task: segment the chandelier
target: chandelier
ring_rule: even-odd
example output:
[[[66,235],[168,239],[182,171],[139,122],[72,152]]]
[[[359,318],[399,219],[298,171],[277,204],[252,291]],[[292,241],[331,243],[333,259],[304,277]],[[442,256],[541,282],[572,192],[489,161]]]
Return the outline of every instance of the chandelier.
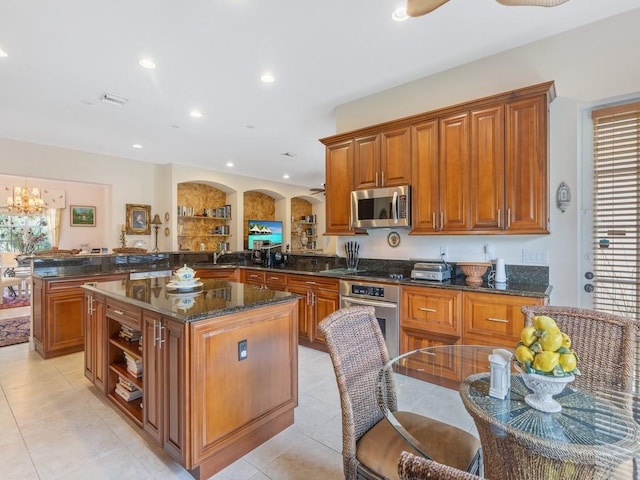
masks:
[[[15,186],[14,188],[13,195],[7,198],[7,207],[9,212],[25,215],[30,215],[42,213],[43,209],[43,201],[40,195],[40,190],[37,188],[32,188],[30,191],[25,180],[24,187]]]

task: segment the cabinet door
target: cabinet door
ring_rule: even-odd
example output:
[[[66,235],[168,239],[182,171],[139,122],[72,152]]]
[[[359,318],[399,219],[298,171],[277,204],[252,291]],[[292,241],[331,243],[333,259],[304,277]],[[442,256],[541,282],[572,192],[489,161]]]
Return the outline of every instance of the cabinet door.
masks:
[[[411,131],[409,127],[382,132],[380,136],[381,151],[380,152],[380,186],[387,187],[405,185],[410,185],[412,180],[411,175]]]
[[[107,366],[106,353],[106,344],[107,340],[104,301],[104,297],[91,293],[85,293],[83,304],[84,343],[85,377],[91,381],[104,395],[106,392],[106,370]]]
[[[424,234],[433,233],[438,230],[439,213],[440,209],[439,202],[438,169],[439,158],[438,137],[438,120],[434,119],[412,126],[412,181],[412,229],[411,234]]]
[[[502,228],[502,215],[504,211],[504,106],[500,104],[492,107],[471,111],[471,138],[470,179],[471,229],[478,231],[496,231]]]
[[[542,305],[546,301],[542,298],[470,292],[463,292],[463,307],[464,323],[463,340],[465,344],[480,344],[502,346],[506,348],[514,348],[519,340],[521,331],[524,326],[524,316],[521,311],[522,305]]]
[[[508,102],[506,106],[506,161],[505,165],[506,187],[506,229],[511,233],[548,233],[548,201],[549,195],[548,186],[547,95],[542,95],[537,97]]]
[[[143,357],[143,363],[144,367],[143,374],[144,403],[143,414],[143,427],[157,443],[161,443],[163,433],[162,426],[163,409],[162,399],[164,388],[162,374],[165,361],[164,354],[166,350],[157,348],[162,339],[159,329],[161,325],[161,315],[145,310],[142,315]]]
[[[439,174],[439,191],[441,224],[440,229],[447,232],[465,231],[470,229],[470,214],[469,175],[470,167],[469,144],[469,113],[465,112],[440,119],[439,129],[440,147]]]
[[[43,351],[39,353],[45,358],[81,351],[84,347],[84,327],[82,319],[84,292],[80,287],[68,289],[62,292],[49,294],[47,299],[44,329],[45,329]]]
[[[326,177],[325,181],[326,235],[353,235],[354,231],[351,227],[351,201],[350,196],[353,189],[353,142],[349,140],[326,146]]]
[[[310,325],[311,324],[310,319],[312,313],[310,310],[310,292],[306,287],[295,285],[287,285],[287,291],[301,295],[303,297],[298,302],[298,330],[299,342],[302,344],[308,345],[313,341],[313,337]]]
[[[411,375],[429,382],[457,388],[457,384],[462,378],[462,367],[456,359],[443,359],[443,362],[422,362],[417,358],[407,360],[406,366],[409,370]],[[400,344],[400,353],[406,353],[413,350],[432,347],[461,344],[461,338],[445,336],[441,336],[419,329],[401,327]]]
[[[323,290],[316,290],[312,292],[312,306],[314,313],[313,327],[314,331],[314,342],[320,343],[324,345],[326,341],[324,336],[318,327],[318,324],[327,316],[340,308],[340,297],[339,292]]]
[[[355,148],[354,155],[354,185],[356,190],[372,188],[381,186],[380,169],[380,134],[376,134],[357,138],[354,141]]]

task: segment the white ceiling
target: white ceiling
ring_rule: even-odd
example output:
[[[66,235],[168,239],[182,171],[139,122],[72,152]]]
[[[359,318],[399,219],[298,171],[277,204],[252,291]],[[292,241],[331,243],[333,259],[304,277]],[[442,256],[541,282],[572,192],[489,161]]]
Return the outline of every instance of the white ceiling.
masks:
[[[191,165],[279,181],[288,172],[291,184],[317,187],[324,179],[324,149],[317,139],[335,134],[334,109],[337,105],[563,31],[639,7],[640,0],[573,0],[554,8],[506,7],[493,0],[452,0],[429,15],[397,23],[391,19],[392,10],[403,4],[402,0],[164,0],[15,0],[3,0],[0,5],[0,48],[10,56],[0,59],[0,137],[153,162]],[[106,105],[98,99],[106,92],[130,99],[125,106]],[[137,63],[142,56],[154,58],[156,70],[143,70]],[[277,77],[273,84],[262,84],[259,77],[268,69]],[[191,108],[199,108],[204,116],[198,120],[188,116]],[[227,161],[235,162],[232,170],[224,166]],[[143,149],[132,149],[134,142],[143,145]]]

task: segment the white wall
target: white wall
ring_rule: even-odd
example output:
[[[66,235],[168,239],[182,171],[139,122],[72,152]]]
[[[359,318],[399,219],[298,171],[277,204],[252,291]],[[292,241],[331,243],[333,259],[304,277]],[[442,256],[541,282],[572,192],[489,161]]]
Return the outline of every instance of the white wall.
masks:
[[[551,304],[578,305],[582,284],[583,266],[579,258],[578,213],[582,207],[578,204],[581,178],[580,137],[583,106],[640,93],[640,62],[635,61],[640,40],[640,10],[635,10],[597,23],[502,53],[339,106],[336,111],[336,125],[338,133],[510,90],[551,80],[555,81],[557,96],[550,109],[550,236],[538,236],[410,237],[400,230],[401,244],[395,249],[388,246],[386,240],[387,231],[370,232],[369,238],[358,237],[362,256],[381,258],[437,258],[440,245],[448,246],[450,260],[483,260],[482,244],[489,243],[494,247],[496,256],[505,258],[507,264],[522,264],[522,249],[537,249],[549,252],[550,282],[553,287]],[[562,180],[571,187],[573,203],[564,214],[556,208],[555,197],[557,187]],[[337,242],[339,250],[347,238],[339,238]]]
[[[159,231],[158,246],[162,251],[177,250],[178,244],[176,229],[177,183],[193,181],[214,185],[228,193],[228,200],[232,205],[232,236],[230,240],[233,250],[241,249],[243,244],[242,205],[244,191],[259,190],[279,199],[276,209],[285,229],[286,243],[290,243],[290,222],[291,214],[290,199],[295,196],[302,197],[313,203],[320,225],[324,226],[324,197],[310,194],[308,188],[174,164],[162,165],[5,139],[0,139],[0,185],[23,185],[25,177],[31,187],[48,187],[66,191],[67,208],[63,211],[59,249],[78,248],[87,242],[91,247],[106,247],[110,250],[119,245],[120,226],[126,222],[126,204],[152,205],[151,215],[158,213],[163,223]],[[70,227],[69,214],[69,205],[89,205],[97,207],[97,227]],[[128,246],[132,246],[136,240],[144,240],[150,249],[155,246],[155,233],[153,227],[149,236],[127,235]],[[330,252],[332,238],[318,238]],[[168,226],[171,234],[165,237],[164,230]],[[165,222],[165,212],[169,213],[169,222]]]

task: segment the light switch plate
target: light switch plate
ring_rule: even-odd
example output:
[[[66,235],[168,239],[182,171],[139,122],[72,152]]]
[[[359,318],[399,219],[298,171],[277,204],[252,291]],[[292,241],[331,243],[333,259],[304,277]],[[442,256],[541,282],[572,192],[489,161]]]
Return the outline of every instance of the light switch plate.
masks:
[[[526,249],[522,249],[522,258],[523,264],[536,265],[548,265],[548,260],[549,254],[548,250]]]

